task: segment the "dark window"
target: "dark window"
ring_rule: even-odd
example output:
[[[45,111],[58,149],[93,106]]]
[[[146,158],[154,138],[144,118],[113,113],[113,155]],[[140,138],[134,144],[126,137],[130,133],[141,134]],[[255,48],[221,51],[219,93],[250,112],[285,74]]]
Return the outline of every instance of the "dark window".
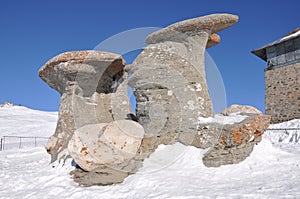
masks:
[[[273,46],[270,47],[266,49],[268,64],[269,62],[269,66],[272,66],[277,65],[276,50],[277,49]]]
[[[266,50],[267,54],[267,58],[271,58],[276,57],[276,50],[274,46],[270,46],[272,47],[268,47]]]
[[[295,53],[293,40],[288,40],[290,41],[286,41],[285,43],[286,59],[287,62],[290,62],[295,60]]]
[[[278,64],[282,64],[286,63],[285,50],[284,44],[282,43],[281,43],[277,45],[276,48],[277,58],[277,62]]]
[[[299,37],[295,39],[294,39],[295,53],[295,59],[300,59],[300,37]]]

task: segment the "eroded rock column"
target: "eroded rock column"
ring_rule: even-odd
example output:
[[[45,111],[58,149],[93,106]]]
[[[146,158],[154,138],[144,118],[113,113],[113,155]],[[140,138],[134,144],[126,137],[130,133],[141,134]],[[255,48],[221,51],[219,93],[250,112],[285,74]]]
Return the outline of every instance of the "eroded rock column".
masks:
[[[120,55],[107,52],[93,51],[76,51],[63,53],[49,60],[39,71],[39,76],[51,87],[58,91],[61,95],[59,113],[59,118],[57,124],[56,131],[49,141],[46,146],[47,151],[51,154],[51,160],[52,162],[63,157],[67,154],[67,146],[75,130],[88,124],[107,123],[112,121],[125,119],[132,113],[127,93],[126,75],[123,70],[125,65],[125,62]]]
[[[179,22],[169,26],[150,35],[145,41],[148,45],[129,67],[125,69],[132,75],[128,83],[134,90],[137,102],[136,110],[139,121],[143,126],[145,130],[145,138],[142,147],[147,146],[147,141],[157,143],[170,144],[175,142],[181,134],[193,134],[197,133],[198,123],[198,117],[206,117],[213,116],[214,113],[207,86],[204,62],[204,54],[206,48],[216,45],[220,39],[218,35],[214,33],[229,27],[238,21],[238,16],[227,14],[215,14]],[[186,138],[181,141],[188,145],[194,140]],[[155,145],[150,147],[156,149]]]

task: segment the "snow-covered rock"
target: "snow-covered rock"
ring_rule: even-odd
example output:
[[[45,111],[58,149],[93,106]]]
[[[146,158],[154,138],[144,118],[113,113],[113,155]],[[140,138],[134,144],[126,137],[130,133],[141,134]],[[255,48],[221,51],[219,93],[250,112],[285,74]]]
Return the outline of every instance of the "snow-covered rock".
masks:
[[[211,123],[207,128],[203,128],[202,131],[207,132],[207,135],[212,135],[211,137],[215,138],[215,143],[211,142],[212,146],[208,152],[204,155],[203,162],[207,167],[216,167],[222,165],[231,164],[235,164],[240,162],[244,160],[250,155],[253,150],[254,146],[261,141],[261,137],[270,124],[270,116],[261,115],[257,114],[245,118],[244,120],[240,121],[239,120],[240,116],[236,114],[236,121],[240,122],[229,124]],[[202,136],[202,134],[195,136],[194,140],[200,140],[199,136]],[[225,118],[228,116],[224,116]]]
[[[257,114],[262,115],[262,112],[255,108],[255,107],[244,105],[240,105],[234,104],[232,105],[221,112],[221,114],[227,116],[233,113],[248,114]]]

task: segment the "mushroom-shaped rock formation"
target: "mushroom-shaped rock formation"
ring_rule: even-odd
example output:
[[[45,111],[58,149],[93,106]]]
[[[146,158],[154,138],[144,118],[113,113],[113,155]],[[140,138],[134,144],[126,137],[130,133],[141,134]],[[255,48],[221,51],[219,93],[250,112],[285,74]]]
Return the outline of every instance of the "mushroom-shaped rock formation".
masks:
[[[127,118],[127,115],[132,113],[127,93],[126,75],[124,71],[125,62],[121,56],[113,53],[88,50],[84,51],[65,52],[49,60],[39,71],[39,76],[51,87],[58,91],[61,95],[59,113],[59,117],[55,133],[46,145],[46,149],[51,155],[52,162],[62,157],[66,154],[66,150],[68,143],[76,129],[88,124],[104,123]]]
[[[164,144],[168,144],[166,137],[167,134],[174,137],[169,139],[170,143],[174,142],[179,133],[197,133],[197,126],[198,117],[208,117],[213,115],[213,109],[207,87],[204,63],[204,54],[206,48],[213,46],[220,42],[220,37],[214,33],[229,27],[238,21],[238,17],[230,14],[214,14],[206,16],[179,22],[153,33],[147,37],[146,42],[148,45],[134,61],[132,65],[126,66],[125,70],[132,74],[128,84],[133,88],[137,103],[136,108],[138,121],[143,125],[145,132],[145,140],[156,140],[157,143],[163,136],[165,140]],[[190,144],[193,140],[184,139],[184,144]]]

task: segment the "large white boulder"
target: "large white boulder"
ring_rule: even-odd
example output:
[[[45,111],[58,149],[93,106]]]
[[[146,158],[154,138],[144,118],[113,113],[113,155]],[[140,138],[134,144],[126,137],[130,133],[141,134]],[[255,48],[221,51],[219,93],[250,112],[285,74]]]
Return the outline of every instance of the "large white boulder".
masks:
[[[69,153],[75,161],[80,167],[86,171],[91,171],[99,167],[104,166],[114,166],[129,161],[136,156],[136,154],[141,144],[144,134],[144,130],[142,126],[136,122],[129,120],[119,120],[110,123],[106,123],[92,124],[86,125],[76,130],[74,134],[69,143],[68,147]]]

